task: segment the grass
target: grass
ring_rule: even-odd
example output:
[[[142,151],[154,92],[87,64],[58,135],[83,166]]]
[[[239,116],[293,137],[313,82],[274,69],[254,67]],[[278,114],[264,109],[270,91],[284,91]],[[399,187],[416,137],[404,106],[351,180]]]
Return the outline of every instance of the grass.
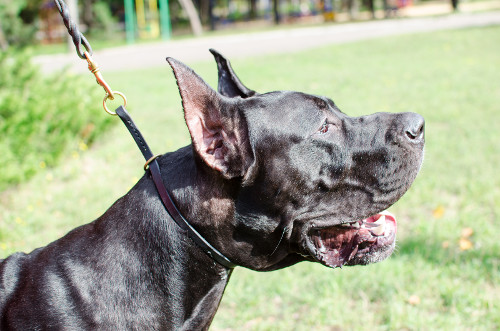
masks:
[[[447,31],[385,38],[343,45],[329,46],[299,53],[233,61],[233,66],[248,87],[261,91],[289,89],[331,96],[342,110],[354,116],[379,111],[416,111],[426,118],[426,157],[422,171],[410,191],[391,209],[399,218],[398,250],[389,260],[374,265],[332,270],[313,263],[303,263],[277,272],[257,273],[241,268],[235,270],[212,326],[213,330],[494,330],[500,328],[500,244],[497,231],[500,221],[500,176],[497,171],[500,160],[500,56],[500,27]],[[142,158],[125,129],[117,124],[88,151],[73,154],[59,167],[48,170],[27,183],[0,194],[0,257],[17,250],[30,250],[57,238],[73,227],[97,217],[142,175]],[[189,138],[183,120],[174,80],[166,64],[162,68],[106,74],[109,84],[127,93],[134,118],[155,152],[172,150],[189,142]],[[193,68],[212,85],[216,86],[215,63],[195,63]]]

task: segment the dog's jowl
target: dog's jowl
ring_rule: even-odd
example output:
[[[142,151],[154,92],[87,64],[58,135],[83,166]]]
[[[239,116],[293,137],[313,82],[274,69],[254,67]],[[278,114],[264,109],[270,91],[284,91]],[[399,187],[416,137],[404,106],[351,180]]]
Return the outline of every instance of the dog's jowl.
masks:
[[[218,92],[209,87],[197,74],[179,61],[167,58],[177,80],[192,144],[159,158],[163,180],[181,213],[208,242],[235,264],[258,271],[281,269],[301,261],[318,262],[330,267],[375,263],[388,257],[394,249],[397,226],[395,216],[385,211],[405,193],[415,178],[422,163],[424,142],[424,119],[415,113],[378,113],[361,117],[350,117],[339,110],[330,98],[296,92],[284,91],[261,94],[244,86],[224,57],[212,50],[219,68]],[[213,319],[231,272],[202,251],[171,218],[163,206],[148,171],[139,182],[95,221],[75,229],[62,238],[29,254],[17,253],[0,262],[0,330],[192,330],[207,329]]]

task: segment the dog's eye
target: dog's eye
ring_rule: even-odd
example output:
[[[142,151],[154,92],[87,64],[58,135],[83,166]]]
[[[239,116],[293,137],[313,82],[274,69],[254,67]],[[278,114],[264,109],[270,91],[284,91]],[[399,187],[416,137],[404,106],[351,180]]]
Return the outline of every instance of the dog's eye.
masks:
[[[329,124],[325,121],[319,130],[320,135],[321,134],[324,134],[328,132],[329,128]]]

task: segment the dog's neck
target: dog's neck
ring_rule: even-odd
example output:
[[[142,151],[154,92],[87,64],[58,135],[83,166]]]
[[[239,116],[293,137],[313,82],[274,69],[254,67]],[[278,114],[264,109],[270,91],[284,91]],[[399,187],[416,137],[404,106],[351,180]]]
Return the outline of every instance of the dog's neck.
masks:
[[[151,212],[162,215],[149,226],[147,237],[154,239],[149,244],[149,250],[153,249],[156,255],[155,259],[164,261],[158,265],[151,265],[156,277],[160,277],[165,280],[166,306],[171,311],[167,313],[170,325],[175,326],[175,329],[203,329],[208,328],[218,307],[231,272],[204,253],[170,217],[165,210],[158,196]],[[199,228],[206,224],[216,224],[230,217],[232,205],[226,195],[221,189],[222,185],[213,183],[210,176],[205,176],[195,163],[194,157],[190,146],[169,154],[160,160],[160,165],[164,182],[180,211],[193,227]],[[158,194],[151,181],[146,174],[143,189],[147,190],[149,194]],[[157,236],[163,231],[164,235]]]
[[[241,178],[226,179],[207,166],[194,154],[191,145],[162,157],[159,161],[163,179],[177,206],[181,213],[200,234],[214,247],[236,265],[254,270],[267,271],[284,268],[304,260],[302,256],[298,254],[290,253],[286,243],[278,250],[285,233],[286,223],[280,223],[281,215],[275,209],[267,209],[267,205],[262,203],[259,187],[250,185],[249,180]],[[245,214],[245,207],[251,203],[254,209],[260,208],[256,214],[249,213]],[[266,236],[266,240],[262,241],[262,236]],[[242,180],[248,181],[243,185]]]
[[[178,209],[191,225],[211,244],[218,250],[223,253],[231,242],[228,238],[232,237],[229,232],[233,231],[235,212],[235,203],[240,187],[239,179],[231,180],[225,179],[214,170],[205,165],[201,159],[197,158],[191,146],[187,146],[163,157],[159,161],[163,180]],[[226,240],[219,239],[226,238]]]

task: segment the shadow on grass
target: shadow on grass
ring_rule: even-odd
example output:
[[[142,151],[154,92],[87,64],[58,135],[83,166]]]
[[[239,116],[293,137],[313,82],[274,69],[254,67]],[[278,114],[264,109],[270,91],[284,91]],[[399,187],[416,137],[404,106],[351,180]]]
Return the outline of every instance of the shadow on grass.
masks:
[[[446,241],[441,241],[435,237],[427,237],[420,235],[410,238],[406,238],[402,240],[398,241],[396,256],[404,257],[411,260],[420,258],[429,263],[448,269],[453,265],[462,269],[471,268],[481,275],[485,276],[492,281],[496,273],[498,277],[500,263],[499,248],[497,247],[483,246],[477,243],[472,248],[465,250],[460,249],[458,242]]]

